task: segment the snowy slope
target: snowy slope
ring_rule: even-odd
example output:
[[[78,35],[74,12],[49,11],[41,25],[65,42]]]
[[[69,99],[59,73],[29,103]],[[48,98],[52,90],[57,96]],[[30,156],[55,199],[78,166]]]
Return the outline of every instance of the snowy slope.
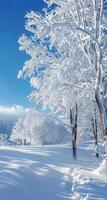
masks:
[[[93,151],[85,146],[79,147],[78,152],[78,157],[79,157],[77,161],[73,160],[71,154],[71,146],[49,146],[45,147],[0,147],[0,199],[3,200],[57,200],[76,199],[74,200],[90,199],[95,200],[93,199],[107,200],[107,179],[103,180],[103,176],[97,176],[97,172],[95,177],[92,176],[93,170],[95,170],[101,161],[97,160],[94,155]]]

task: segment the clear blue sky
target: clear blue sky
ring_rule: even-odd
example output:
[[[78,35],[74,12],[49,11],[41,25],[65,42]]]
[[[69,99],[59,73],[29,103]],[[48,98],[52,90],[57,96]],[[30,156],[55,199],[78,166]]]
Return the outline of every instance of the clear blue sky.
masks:
[[[9,106],[16,104],[25,106],[29,106],[30,104],[27,99],[26,96],[30,93],[31,89],[27,81],[21,80],[17,80],[17,74],[18,70],[22,68],[24,62],[27,58],[27,56],[23,53],[25,52],[19,52],[18,48],[18,44],[17,42],[19,37],[24,31],[25,33],[24,26],[25,21],[24,17],[27,11],[34,10],[40,11],[45,5],[42,0],[1,0],[0,3],[0,105]]]

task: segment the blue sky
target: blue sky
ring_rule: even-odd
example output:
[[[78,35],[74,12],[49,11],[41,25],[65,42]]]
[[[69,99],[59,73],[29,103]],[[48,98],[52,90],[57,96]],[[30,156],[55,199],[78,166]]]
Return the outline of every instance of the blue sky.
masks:
[[[30,93],[31,89],[27,81],[21,80],[17,80],[17,73],[22,67],[24,62],[27,58],[27,56],[23,53],[25,52],[20,52],[18,49],[18,44],[17,42],[19,37],[24,31],[25,33],[24,25],[25,21],[24,17],[27,11],[33,10],[38,11],[40,11],[45,5],[42,0],[1,0],[0,5],[0,105],[6,106],[10,106],[15,104],[24,106],[28,106],[32,105],[28,102],[26,96]]]

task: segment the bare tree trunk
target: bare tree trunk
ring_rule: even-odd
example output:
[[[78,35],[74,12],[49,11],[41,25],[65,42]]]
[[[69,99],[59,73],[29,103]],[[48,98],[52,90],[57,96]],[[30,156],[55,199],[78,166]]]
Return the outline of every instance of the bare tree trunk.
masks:
[[[106,131],[106,127],[104,118],[104,114],[105,110],[103,109],[105,109],[103,105],[103,102],[101,102],[99,97],[100,96],[96,95],[96,100],[99,112],[101,127],[102,131],[101,134],[102,140],[104,143],[104,152],[106,156],[106,160],[107,158],[107,144]]]
[[[96,109],[94,112],[94,117],[92,117],[92,125],[93,133],[95,141],[95,147],[96,153],[96,157],[99,158],[98,144],[98,133],[97,126],[97,122]]]
[[[102,103],[100,100],[98,92],[96,92],[95,97],[96,103],[98,108],[100,120],[101,128],[102,129],[101,132],[101,137],[104,142],[105,129],[104,120],[103,110],[102,106],[103,108]]]
[[[77,111],[77,102],[76,104],[75,113],[73,109],[71,110],[70,108],[70,120],[72,135],[72,150],[73,158],[75,158],[76,160],[77,156],[76,142],[77,138],[77,114],[78,116]]]
[[[74,138],[72,140],[72,150],[73,158],[75,158],[76,160],[77,156],[77,155],[76,142]],[[74,136],[74,135],[73,134],[73,136]]]
[[[97,122],[96,109],[95,110],[95,143],[96,153],[96,157],[99,157],[98,144],[98,131]]]

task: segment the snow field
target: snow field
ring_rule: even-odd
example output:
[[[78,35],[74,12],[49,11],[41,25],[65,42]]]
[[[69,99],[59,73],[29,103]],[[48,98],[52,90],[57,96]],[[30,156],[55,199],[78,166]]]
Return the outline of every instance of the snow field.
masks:
[[[92,148],[87,148],[87,146],[80,146],[78,149],[78,159],[73,161],[71,154],[72,154],[71,145],[67,145],[63,146],[59,145],[57,146],[33,147],[0,147],[0,199],[5,200],[64,200],[68,199],[77,200],[87,200],[85,199],[94,200],[107,200],[107,178],[105,175],[105,165],[106,161],[105,160],[99,168],[98,167],[102,161],[96,158]]]

